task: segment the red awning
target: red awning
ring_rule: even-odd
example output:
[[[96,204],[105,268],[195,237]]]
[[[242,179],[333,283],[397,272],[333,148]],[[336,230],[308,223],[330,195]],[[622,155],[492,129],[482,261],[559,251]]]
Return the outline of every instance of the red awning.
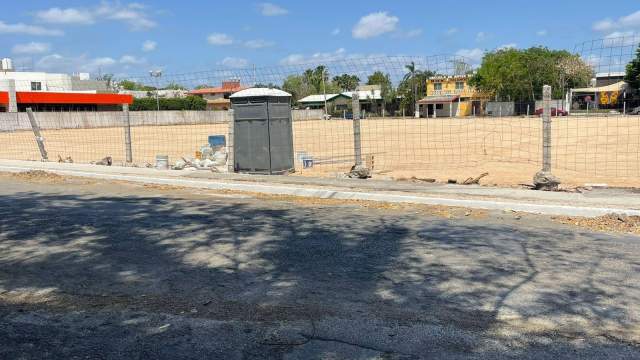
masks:
[[[101,93],[67,93],[45,92],[16,92],[17,104],[85,104],[108,105],[131,104],[133,101],[133,96],[121,94]],[[9,100],[8,92],[0,92],[0,103],[7,104]]]
[[[418,104],[423,104],[421,105],[428,104],[450,103],[453,102],[458,101],[459,97],[458,95],[454,95],[450,96],[428,96],[418,101]]]

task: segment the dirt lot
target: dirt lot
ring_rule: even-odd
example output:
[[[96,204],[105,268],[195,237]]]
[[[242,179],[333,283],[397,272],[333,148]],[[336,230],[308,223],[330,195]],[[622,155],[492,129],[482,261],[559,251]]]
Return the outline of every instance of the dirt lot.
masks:
[[[305,202],[292,198],[256,198],[233,194],[60,177],[33,173],[0,177],[0,359],[132,359],[401,359],[450,358],[455,359],[516,358],[521,359],[600,358],[632,359],[640,357],[640,252],[639,237],[596,233],[552,222],[546,217],[480,212],[472,215],[456,210],[371,206],[361,203]]]
[[[511,186],[531,182],[534,174],[541,168],[541,126],[539,118],[390,119],[364,119],[361,130],[363,154],[372,156],[376,176],[400,179],[417,178],[433,178],[439,181],[451,179],[462,180],[489,172],[482,184]],[[612,186],[640,187],[640,117],[575,117],[554,119],[552,158],[554,171],[568,187],[582,186],[586,183],[606,183]],[[296,166],[300,176],[331,176],[348,170],[353,163],[353,137],[352,122],[343,120],[294,122],[294,146],[298,160]],[[223,124],[133,127],[132,134],[134,161],[139,164],[152,163],[156,154],[168,154],[173,161],[184,155],[194,155],[199,146],[206,144],[208,134],[227,134],[227,126]],[[43,132],[51,159],[70,156],[77,162],[95,161],[110,154],[118,164],[124,161],[124,145],[123,128],[105,128],[101,129],[51,130]],[[37,148],[31,132],[0,133],[0,159],[39,159]],[[314,159],[314,168],[304,169],[300,160],[303,152]]]

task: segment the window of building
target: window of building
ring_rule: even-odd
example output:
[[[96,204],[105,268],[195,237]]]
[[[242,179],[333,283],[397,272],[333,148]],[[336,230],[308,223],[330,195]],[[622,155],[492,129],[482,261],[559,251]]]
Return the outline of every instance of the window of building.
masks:
[[[463,90],[464,88],[464,82],[462,81],[457,81],[455,85],[456,90]]]
[[[442,83],[434,83],[434,90],[437,91],[441,91],[442,89]]]
[[[42,90],[42,86],[41,82],[31,82],[31,91],[40,91]]]
[[[443,110],[444,108],[444,104],[436,104],[436,110]]]

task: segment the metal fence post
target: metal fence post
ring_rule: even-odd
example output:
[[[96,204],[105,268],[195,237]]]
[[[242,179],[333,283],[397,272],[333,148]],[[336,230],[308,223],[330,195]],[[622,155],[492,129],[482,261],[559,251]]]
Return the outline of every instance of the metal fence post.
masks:
[[[543,88],[543,114],[542,148],[542,159],[543,165],[542,170],[537,173],[534,177],[535,188],[542,190],[557,190],[560,183],[559,179],[551,173],[551,151],[552,147],[551,108],[551,99],[552,91],[551,86],[545,85]]]
[[[235,172],[235,160],[234,137],[234,128],[235,124],[234,115],[234,110],[230,109],[227,113],[229,126],[228,127],[227,151],[227,168],[229,173]]]
[[[352,96],[353,122],[354,148],[355,166],[362,166],[361,138],[360,119],[360,111],[359,94],[355,91]]]
[[[44,144],[44,139],[41,134],[40,129],[35,117],[31,108],[26,109],[30,123],[32,129],[40,152],[42,161],[48,161],[48,156]]]
[[[542,170],[546,172],[551,172],[551,87],[546,84],[543,88],[543,168]]]
[[[132,155],[132,151],[131,128],[130,121],[129,104],[123,104],[122,107],[123,115],[124,133],[125,141],[125,145],[126,163],[130,164],[133,162]]]

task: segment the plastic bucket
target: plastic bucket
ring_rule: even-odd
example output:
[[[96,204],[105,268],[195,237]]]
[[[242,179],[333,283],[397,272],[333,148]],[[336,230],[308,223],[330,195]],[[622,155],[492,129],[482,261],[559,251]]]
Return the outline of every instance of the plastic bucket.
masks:
[[[156,163],[155,165],[156,169],[161,170],[168,170],[169,166],[169,159],[168,155],[157,155],[156,158]]]

